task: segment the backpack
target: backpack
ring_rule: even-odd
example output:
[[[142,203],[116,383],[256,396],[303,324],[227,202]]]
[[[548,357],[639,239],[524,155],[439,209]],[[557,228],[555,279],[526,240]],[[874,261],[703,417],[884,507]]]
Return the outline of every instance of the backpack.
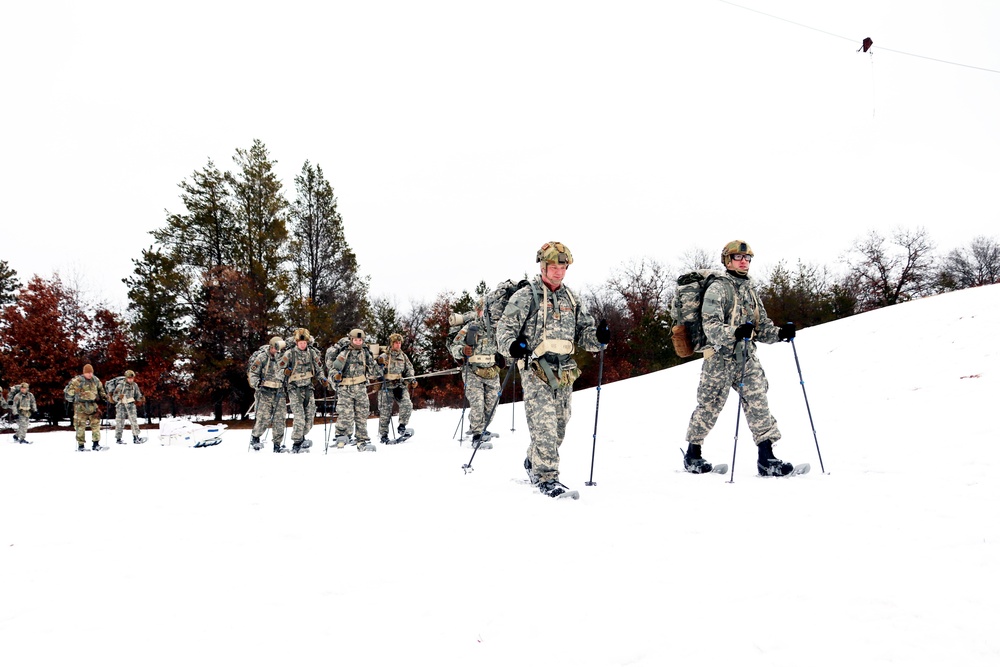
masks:
[[[677,280],[677,289],[674,297],[669,306],[669,314],[673,324],[671,331],[674,348],[679,357],[685,358],[702,351],[707,347],[707,341],[702,324],[702,306],[706,289],[718,278],[726,274],[722,271],[711,269],[700,269],[680,276]]]
[[[125,382],[125,376],[121,375],[109,380],[105,384],[105,390],[110,400],[114,403],[114,393],[119,386]]]
[[[70,393],[71,386],[75,379],[81,376],[76,376],[70,380],[64,388],[64,398],[66,402],[70,403],[74,403],[75,395]]]
[[[249,357],[246,367],[246,375],[249,377],[253,369],[254,364],[259,357],[267,355],[270,346],[269,344],[262,346]]]
[[[495,323],[499,321],[510,298],[516,291],[523,287],[528,285],[529,281],[523,279],[516,283],[509,279],[500,282],[494,291],[486,296],[486,301],[484,305],[484,319],[488,327],[495,328]]]

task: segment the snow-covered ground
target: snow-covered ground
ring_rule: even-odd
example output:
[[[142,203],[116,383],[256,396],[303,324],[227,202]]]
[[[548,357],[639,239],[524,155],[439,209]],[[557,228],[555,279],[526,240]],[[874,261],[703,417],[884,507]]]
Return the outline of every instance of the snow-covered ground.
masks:
[[[453,439],[459,411],[415,412],[413,440],[372,453],[322,450],[323,426],[314,427],[315,451],[299,456],[247,451],[248,431],[228,431],[216,447],[161,446],[154,430],[148,443],[77,454],[72,433],[36,433],[31,445],[14,444],[8,431],[0,444],[0,665],[649,665],[1000,665],[1000,520],[1000,405],[1000,285],[929,298],[801,331],[796,343],[827,475],[822,473],[790,344],[760,346],[773,408],[784,437],[775,452],[785,460],[812,463],[810,475],[791,479],[757,478],[750,432],[741,424],[734,476],[682,474],[680,453],[700,363],[608,385],[602,390],[593,481],[589,487],[596,391],[578,391],[562,456],[562,480],[581,491],[581,500],[553,501],[519,483],[528,434],[521,406],[501,405],[492,428],[502,434],[494,449],[477,453],[471,474],[462,473],[472,451]],[[737,401],[732,400],[704,448],[709,461],[732,463]]]

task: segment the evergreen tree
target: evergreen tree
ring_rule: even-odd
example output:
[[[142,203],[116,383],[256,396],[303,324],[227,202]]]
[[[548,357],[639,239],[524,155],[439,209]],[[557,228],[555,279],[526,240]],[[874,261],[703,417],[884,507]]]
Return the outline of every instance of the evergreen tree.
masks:
[[[8,261],[0,260],[0,307],[3,307],[14,302],[16,293],[22,288],[20,282],[17,278],[16,271],[9,267]]]
[[[295,179],[296,198],[290,208],[291,237],[290,252],[293,267],[293,292],[289,302],[289,319],[308,327],[310,331],[324,332],[333,342],[367,319],[367,302],[368,281],[359,277],[356,257],[346,240],[342,218],[337,209],[337,201],[332,187],[325,177],[321,167],[306,161]]]
[[[282,185],[274,170],[277,162],[271,159],[265,146],[260,140],[254,140],[250,149],[237,149],[233,159],[237,169],[235,173],[226,173],[232,196],[232,210],[236,229],[233,268],[247,276],[253,289],[246,294],[257,328],[251,333],[255,342],[264,339],[270,326],[279,324],[279,298],[288,293],[289,279],[284,264],[288,256],[288,233],[287,229],[288,203],[282,192]]]

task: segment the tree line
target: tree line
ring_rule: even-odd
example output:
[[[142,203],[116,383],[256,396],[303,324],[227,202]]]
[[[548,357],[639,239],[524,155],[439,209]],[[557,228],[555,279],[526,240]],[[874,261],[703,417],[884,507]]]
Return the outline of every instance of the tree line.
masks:
[[[400,332],[418,375],[456,366],[447,349],[450,313],[470,311],[494,286],[483,281],[460,292],[442,291],[433,301],[398,304],[390,297],[373,298],[350,245],[334,191],[320,166],[305,161],[294,180],[290,201],[265,144],[256,139],[248,149],[236,149],[230,170],[221,171],[212,160],[179,183],[182,211],[166,212],[163,225],[151,232],[154,241],[133,262],[132,274],[123,279],[129,293],[126,313],[86,301],[80,290],[57,275],[47,279],[34,275],[24,286],[6,261],[0,259],[0,379],[5,387],[29,381],[40,408],[53,424],[65,416],[62,387],[89,361],[105,379],[135,369],[152,415],[211,414],[217,419],[244,413],[254,400],[245,376],[247,359],[273,335],[287,336],[297,327],[307,327],[322,351],[357,325],[383,344],[391,332]],[[763,275],[753,274],[768,314],[776,322],[792,321],[802,328],[932,294],[1000,282],[1000,239],[981,237],[939,256],[927,230],[899,228],[888,234],[873,230],[846,249],[838,273],[823,265],[779,262]],[[575,287],[597,319],[607,319],[615,335],[604,360],[604,383],[627,378],[683,363],[671,347],[669,309],[678,275],[696,268],[720,268],[718,252],[690,249],[673,267],[648,257],[616,268],[602,285]],[[463,395],[460,376],[443,376],[424,380],[412,395],[415,407],[460,407]],[[581,354],[579,389],[597,384],[597,365],[591,355]]]

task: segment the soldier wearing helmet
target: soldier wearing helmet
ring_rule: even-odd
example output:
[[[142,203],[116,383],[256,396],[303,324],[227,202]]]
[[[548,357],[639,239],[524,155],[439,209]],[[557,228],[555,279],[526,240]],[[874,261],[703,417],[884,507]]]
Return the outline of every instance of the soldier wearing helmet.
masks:
[[[493,448],[489,442],[488,419],[492,417],[499,401],[500,379],[500,362],[504,359],[498,353],[495,331],[486,312],[486,296],[484,295],[476,307],[475,317],[463,321],[463,325],[449,344],[449,350],[455,360],[463,364],[462,373],[465,396],[469,404],[470,422],[474,447]]]
[[[141,390],[135,381],[135,372],[131,370],[125,370],[125,382],[119,382],[112,392],[111,401],[116,405],[116,444],[124,444],[122,440],[126,417],[130,424],[133,436],[133,444],[144,442],[138,422],[136,406],[142,404],[144,400]]]
[[[399,333],[392,333],[389,337],[389,348],[375,359],[382,370],[384,382],[378,394],[379,424],[380,443],[389,443],[389,429],[394,403],[399,404],[399,422],[397,439],[405,439],[409,437],[406,429],[412,413],[412,402],[408,391],[417,386],[416,380],[411,379],[414,375],[414,368],[408,356],[402,350],[403,336]]]
[[[366,335],[362,329],[356,327],[348,333],[348,344],[340,351],[330,367],[337,387],[337,412],[336,431],[338,448],[344,448],[353,433],[358,451],[375,451],[367,431],[367,421],[370,411],[370,402],[367,392],[367,383],[369,379],[382,381],[382,372],[371,351],[365,343]]]
[[[778,327],[769,319],[753,283],[748,274],[754,254],[747,241],[735,240],[726,244],[721,251],[721,260],[727,272],[710,283],[702,300],[702,326],[710,348],[706,349],[697,392],[697,405],[690,419],[686,437],[689,444],[685,456],[685,470],[696,474],[710,472],[713,466],[703,458],[701,449],[705,438],[716,422],[728,398],[731,388],[741,392],[746,418],[758,449],[758,473],[767,476],[785,476],[795,467],[775,457],[771,448],[782,437],[767,402],[767,381],[756,352],[756,342],[770,343],[789,340],[794,337],[795,327],[790,323]]]
[[[280,355],[286,346],[285,340],[279,336],[273,336],[266,345],[261,346],[252,356],[248,366],[247,377],[249,385],[255,390],[255,422],[251,434],[251,446],[258,451],[262,448],[261,438],[270,427],[272,434],[272,439],[275,453],[282,451],[287,411],[284,377],[278,365]]]
[[[313,340],[307,328],[298,328],[293,333],[294,347],[285,350],[278,362],[278,366],[284,375],[289,404],[293,413],[292,453],[298,453],[308,449],[313,443],[306,438],[313,425],[316,411],[314,383],[319,382],[325,386],[329,384],[319,351],[309,343]],[[284,447],[275,449],[276,453],[282,451]]]
[[[512,295],[497,326],[497,346],[519,360],[525,408],[531,439],[524,465],[531,479],[543,494],[556,497],[569,491],[559,480],[559,450],[569,418],[573,384],[580,373],[573,355],[577,348],[598,353],[610,340],[610,332],[605,321],[596,326],[585,304],[563,282],[568,268],[574,261],[569,248],[560,242],[550,242],[543,245],[535,255],[540,274]]]
[[[17,387],[12,387],[8,399],[8,407],[12,414],[17,420],[17,430],[14,436],[15,442],[27,444],[26,436],[31,414],[38,411],[35,398],[29,390],[28,382],[23,382]]]

